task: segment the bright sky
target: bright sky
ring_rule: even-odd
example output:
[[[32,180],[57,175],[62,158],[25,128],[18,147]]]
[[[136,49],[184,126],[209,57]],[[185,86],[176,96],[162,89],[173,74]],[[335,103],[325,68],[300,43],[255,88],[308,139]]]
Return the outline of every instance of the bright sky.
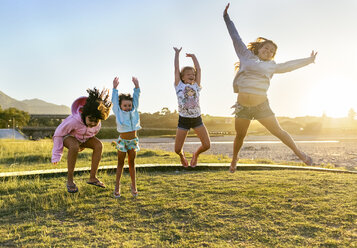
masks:
[[[166,106],[171,110],[177,109],[177,101],[173,85],[173,46],[183,47],[180,65],[192,65],[192,61],[184,57],[184,53],[195,53],[202,68],[202,88],[200,101],[202,113],[218,116],[230,116],[232,106],[236,99],[232,86],[234,71],[233,65],[237,58],[222,17],[227,1],[215,0],[76,0],[0,0],[0,90],[18,100],[37,98],[53,103],[70,106],[74,99],[86,94],[86,89],[94,86],[112,88],[112,80],[117,75],[120,79],[119,91],[132,92],[131,76],[138,77],[142,92],[139,108],[141,112],[155,112]],[[325,112],[328,116],[337,117],[346,116],[350,108],[357,110],[357,44],[357,17],[357,0],[243,0],[231,2],[229,13],[246,44],[260,36],[272,39],[279,46],[275,59],[277,63],[309,56],[312,50],[318,50],[316,63],[292,72],[274,75],[268,94],[271,105],[276,115],[293,117],[311,115],[320,116]]]

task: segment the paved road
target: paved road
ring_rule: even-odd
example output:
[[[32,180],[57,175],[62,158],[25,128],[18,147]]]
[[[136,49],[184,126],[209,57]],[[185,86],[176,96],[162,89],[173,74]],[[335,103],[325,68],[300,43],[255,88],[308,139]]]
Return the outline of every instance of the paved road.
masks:
[[[297,142],[298,146],[312,157],[315,165],[327,164],[331,164],[337,167],[344,167],[350,170],[357,169],[357,137],[315,137],[299,136],[294,138]],[[250,136],[246,138],[246,141],[240,153],[240,158],[255,159],[268,159],[276,162],[285,161],[294,161],[298,162],[299,160],[288,147],[278,141],[275,137],[269,136]],[[227,136],[224,137],[212,137],[211,140],[212,141],[211,148],[207,153],[212,154],[220,154],[232,157],[232,143],[235,137]],[[140,138],[140,144],[142,148],[153,149],[160,149],[170,151],[174,151],[174,138]],[[184,151],[191,153],[195,151],[199,145],[199,138],[188,138],[184,147]]]

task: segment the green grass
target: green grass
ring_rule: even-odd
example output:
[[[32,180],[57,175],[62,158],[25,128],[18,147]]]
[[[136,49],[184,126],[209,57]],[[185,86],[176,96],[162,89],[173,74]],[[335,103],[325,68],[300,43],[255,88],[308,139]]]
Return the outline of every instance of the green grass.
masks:
[[[24,141],[4,140],[0,140],[0,172],[6,172],[30,170],[38,170],[60,168],[67,168],[67,149],[64,147],[64,153],[61,162],[55,166],[51,164],[51,159],[53,143],[51,139],[43,139],[45,140],[33,141]],[[153,163],[158,164],[176,164],[180,163],[179,157],[173,152],[169,152],[158,150],[141,149],[137,154],[136,164],[149,164]],[[110,142],[103,142],[104,147],[100,166],[107,165],[117,165],[117,152]],[[92,150],[86,149],[79,153],[76,165],[76,168],[81,167],[88,167],[90,164],[92,154]],[[230,162],[230,158],[224,155],[216,155],[202,154],[199,161],[200,163],[217,162],[227,163]],[[187,153],[189,159],[193,155]]]
[[[98,176],[107,184],[106,190],[85,184],[89,174],[76,175],[75,179],[79,188],[79,194],[68,194],[65,189],[65,177],[41,178],[12,178],[0,181],[0,246],[19,247],[357,247],[357,190],[356,175],[318,172],[292,171],[241,171],[231,174],[226,171],[194,171],[178,170],[162,172],[138,171],[137,176],[139,195],[138,199],[133,199],[129,192],[130,177],[125,172],[122,182],[122,198],[117,200],[112,197],[115,175],[102,173]]]
[[[59,168],[67,168],[67,149],[64,147],[64,153],[61,162],[55,166],[51,164],[52,145],[53,146],[52,140],[48,139],[43,139],[45,140],[32,141],[0,140],[0,172],[26,171],[33,170],[41,170]],[[137,153],[136,164],[180,164],[179,157],[174,152],[170,152],[159,150],[142,149]],[[107,165],[117,165],[117,151],[111,146],[110,142],[103,142],[104,145],[102,158],[100,166]],[[225,155],[220,155],[200,154],[199,163],[230,163],[232,159]],[[83,167],[89,167],[91,159],[92,152],[90,149],[86,149],[79,153],[76,165],[76,168]],[[271,160],[265,159],[257,159],[253,160],[247,159],[241,159],[238,163],[267,164],[277,164],[277,163]],[[283,161],[278,164],[294,165],[304,166],[304,164],[300,162],[295,162]],[[192,156],[192,154],[186,153],[189,160]],[[323,167],[331,168],[331,165],[324,165]]]

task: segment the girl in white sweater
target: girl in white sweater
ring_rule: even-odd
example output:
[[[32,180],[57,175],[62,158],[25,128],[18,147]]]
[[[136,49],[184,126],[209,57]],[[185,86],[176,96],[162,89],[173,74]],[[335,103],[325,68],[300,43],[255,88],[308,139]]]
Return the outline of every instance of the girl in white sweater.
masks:
[[[230,19],[228,13],[229,3],[224,10],[224,18],[227,28],[232,39],[235,50],[239,60],[239,69],[234,79],[233,86],[235,94],[239,92],[237,102],[235,105],[235,123],[236,135],[233,147],[233,156],[230,168],[230,172],[235,172],[238,159],[238,154],[241,148],[249,126],[251,121],[255,119],[259,121],[265,128],[278,138],[294,152],[306,165],[312,165],[312,159],[298,148],[289,134],[281,128],[274,114],[269,105],[266,93],[269,87],[271,79],[274,73],[282,73],[291,71],[307,65],[314,62],[317,53],[313,51],[309,57],[278,64],[273,60],[277,49],[277,45],[273,41],[260,37],[254,42],[249,43],[247,46],[243,43],[233,23]]]

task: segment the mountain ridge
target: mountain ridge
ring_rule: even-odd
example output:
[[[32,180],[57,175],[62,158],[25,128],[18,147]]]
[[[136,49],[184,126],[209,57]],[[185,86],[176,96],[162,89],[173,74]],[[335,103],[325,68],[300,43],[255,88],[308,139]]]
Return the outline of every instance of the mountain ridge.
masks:
[[[18,109],[29,113],[30,114],[70,114],[71,112],[70,108],[68,107],[69,106],[52,104],[37,98],[33,99],[28,99],[20,101],[13,98],[5,94],[4,92],[0,91],[0,105],[3,110],[8,108],[13,107]]]

